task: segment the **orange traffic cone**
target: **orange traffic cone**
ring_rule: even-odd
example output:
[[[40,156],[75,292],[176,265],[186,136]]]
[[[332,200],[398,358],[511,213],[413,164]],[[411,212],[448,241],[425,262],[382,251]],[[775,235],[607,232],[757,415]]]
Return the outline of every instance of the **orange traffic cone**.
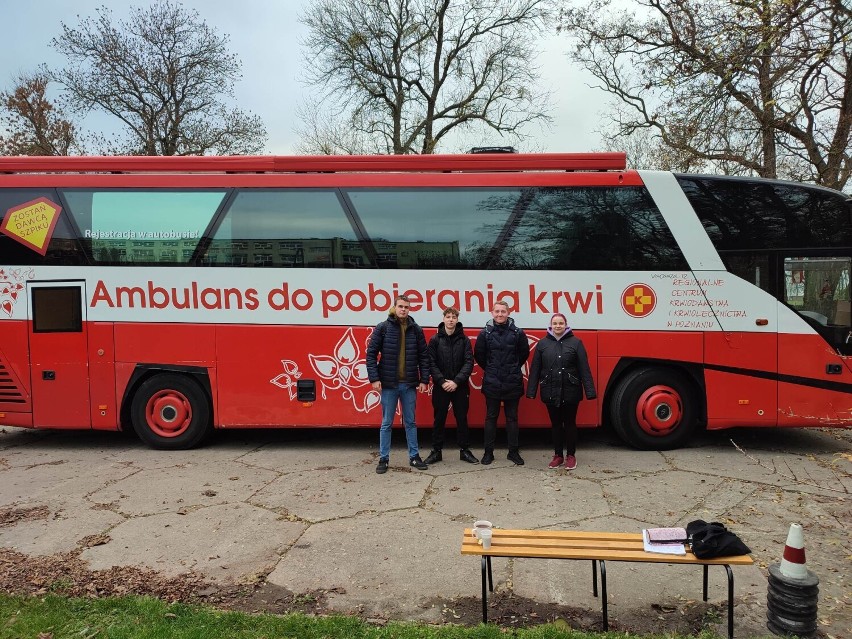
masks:
[[[793,579],[805,579],[808,575],[806,564],[803,536],[803,530],[801,525],[794,523],[790,527],[779,570],[786,577]]]

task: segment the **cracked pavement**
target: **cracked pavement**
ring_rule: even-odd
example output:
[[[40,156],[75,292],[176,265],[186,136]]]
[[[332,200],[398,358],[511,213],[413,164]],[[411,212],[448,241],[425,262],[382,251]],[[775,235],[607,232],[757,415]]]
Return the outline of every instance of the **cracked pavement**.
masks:
[[[525,467],[513,467],[499,443],[493,466],[470,465],[459,461],[450,432],[443,461],[422,472],[407,468],[403,434],[395,429],[390,472],[376,475],[378,430],[249,431],[217,433],[203,449],[173,452],[149,450],[132,437],[118,433],[37,431],[0,428],[0,513],[27,511],[31,516],[6,518],[0,526],[0,546],[32,556],[57,554],[81,547],[80,557],[92,570],[135,565],[173,577],[192,573],[218,585],[265,582],[298,593],[328,590],[328,609],[382,618],[438,622],[441,617],[438,601],[479,595],[479,558],[459,555],[462,530],[476,519],[489,519],[500,527],[640,531],[643,527],[681,525],[697,518],[724,522],[753,549],[754,567],[735,567],[736,637],[765,636],[767,566],[780,561],[790,523],[803,524],[808,568],[820,577],[819,627],[828,637],[843,637],[852,625],[849,567],[852,562],[852,431],[746,429],[704,434],[688,449],[646,453],[625,448],[605,432],[581,431],[575,472],[549,470],[549,429],[521,431]],[[608,563],[609,616],[612,623],[655,614],[701,597],[701,570],[695,566]],[[599,603],[591,594],[589,567],[582,562],[494,559],[495,589],[541,602],[575,606],[599,613]],[[726,600],[724,569],[710,570],[710,602]],[[429,429],[420,429],[423,454],[428,453]],[[83,543],[92,536],[101,536],[97,545]],[[716,629],[724,633],[724,614]]]

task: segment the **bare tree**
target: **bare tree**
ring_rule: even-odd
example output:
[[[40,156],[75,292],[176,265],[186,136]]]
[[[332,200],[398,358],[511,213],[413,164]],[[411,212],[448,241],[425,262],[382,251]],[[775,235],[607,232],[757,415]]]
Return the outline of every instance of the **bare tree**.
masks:
[[[54,75],[65,87],[74,105],[81,110],[99,109],[114,115],[124,123],[128,137],[124,152],[145,155],[233,154],[257,153],[263,149],[266,139],[265,127],[259,118],[227,105],[226,100],[234,97],[233,84],[240,79],[241,64],[235,55],[228,53],[228,36],[219,34],[202,20],[196,11],[189,11],[169,0],[157,0],[145,8],[132,7],[127,21],[114,22],[108,7],[98,8],[96,17],[83,19],[75,28],[62,23],[62,35],[52,41],[53,47],[68,58],[70,65]]]
[[[335,139],[341,137],[340,126],[355,132],[373,152],[401,154],[432,153],[450,132],[476,126],[522,141],[524,125],[534,121],[546,121],[547,95],[536,88],[537,74],[533,41],[551,7],[551,0],[360,0],[314,0],[301,19],[310,31],[304,43],[309,83],[323,89],[322,104],[337,116]]]
[[[849,184],[852,167],[852,7],[847,0],[634,0],[639,13],[614,10],[611,0],[597,0],[565,10],[559,25],[578,42],[572,57],[594,75],[600,88],[616,96],[629,108],[619,110],[614,118],[618,135],[629,135],[640,129],[654,129],[662,143],[695,165],[703,163],[725,171],[807,180],[840,190]]]
[[[308,101],[297,109],[297,116],[302,123],[296,131],[298,138],[296,152],[302,154],[333,155],[356,155],[382,153],[383,149],[374,141],[360,134],[351,124],[350,115],[331,112],[315,101]]]
[[[49,82],[47,71],[41,70],[31,74],[22,74],[16,78],[14,88],[9,92],[0,93],[0,120],[6,133],[0,136],[0,155],[50,155],[59,156],[69,155],[72,151],[81,152],[78,129],[46,95]]]

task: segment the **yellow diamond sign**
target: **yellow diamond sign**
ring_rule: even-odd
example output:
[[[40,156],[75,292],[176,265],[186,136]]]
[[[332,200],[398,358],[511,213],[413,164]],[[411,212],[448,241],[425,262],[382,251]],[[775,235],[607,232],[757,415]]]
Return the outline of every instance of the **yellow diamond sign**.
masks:
[[[0,227],[0,232],[31,248],[42,255],[45,255],[62,207],[44,197],[42,197],[12,208],[8,210]]]

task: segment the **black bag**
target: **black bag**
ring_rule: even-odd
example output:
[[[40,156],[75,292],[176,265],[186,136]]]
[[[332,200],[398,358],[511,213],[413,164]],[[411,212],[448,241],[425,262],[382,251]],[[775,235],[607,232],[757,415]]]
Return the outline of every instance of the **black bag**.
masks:
[[[722,524],[718,522],[708,523],[702,520],[695,520],[688,523],[686,528],[692,553],[700,559],[749,554],[750,550],[736,534],[730,531]]]

